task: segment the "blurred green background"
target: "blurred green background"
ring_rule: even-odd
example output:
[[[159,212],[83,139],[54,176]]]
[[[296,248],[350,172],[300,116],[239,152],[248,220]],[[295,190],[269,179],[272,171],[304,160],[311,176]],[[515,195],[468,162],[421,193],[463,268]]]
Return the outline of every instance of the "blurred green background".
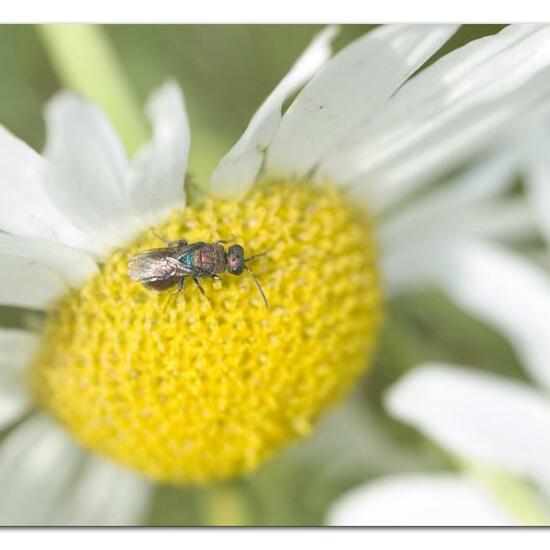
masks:
[[[449,360],[516,377],[524,376],[510,348],[499,336],[455,308],[435,291],[393,300],[388,306],[387,319],[373,368],[363,379],[347,402],[327,415],[313,437],[290,448],[252,475],[232,483],[206,489],[157,487],[147,523],[162,525],[198,525],[211,522],[244,523],[256,525],[314,525],[323,523],[328,506],[339,495],[353,486],[380,475],[394,472],[453,467],[452,460],[414,431],[392,420],[384,414],[381,399],[386,388],[414,365],[427,360]],[[245,128],[251,115],[289,68],[320,26],[312,25],[112,25],[104,27],[142,104],[153,89],[169,77],[175,78],[184,89],[192,132],[190,171],[203,183],[219,160]],[[61,87],[34,26],[26,25],[0,26],[0,122],[39,151],[44,143],[43,104]],[[445,52],[475,38],[498,31],[502,26],[493,25],[463,26],[441,53]],[[368,25],[345,25],[337,40],[336,49],[340,48],[373,27]],[[22,316],[14,309],[0,308],[0,323],[18,325]]]

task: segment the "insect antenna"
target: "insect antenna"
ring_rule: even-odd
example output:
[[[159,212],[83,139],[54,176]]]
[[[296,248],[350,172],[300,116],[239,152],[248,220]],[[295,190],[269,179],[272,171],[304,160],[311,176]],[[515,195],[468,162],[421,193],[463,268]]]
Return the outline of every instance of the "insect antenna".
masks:
[[[257,258],[265,255],[268,254],[269,250],[266,250],[265,252],[259,253],[247,258],[244,258],[244,262],[248,262]]]
[[[257,288],[261,295],[264,302],[266,308],[269,308],[269,304],[264,292],[257,278],[254,274],[246,264],[248,262],[255,259],[264,256],[270,251],[268,250],[254,255],[244,259],[244,267],[248,272],[251,276]]]
[[[265,294],[257,278],[248,266],[244,265],[245,268],[252,278],[258,290],[261,295],[264,302],[266,308],[269,308],[269,304]]]

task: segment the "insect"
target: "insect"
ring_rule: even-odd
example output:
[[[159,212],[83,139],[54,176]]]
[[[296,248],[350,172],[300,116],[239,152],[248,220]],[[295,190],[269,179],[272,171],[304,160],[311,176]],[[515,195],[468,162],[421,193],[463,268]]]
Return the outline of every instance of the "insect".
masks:
[[[189,243],[185,240],[165,241],[166,247],[146,250],[130,258],[128,265],[128,276],[133,280],[156,292],[163,292],[177,285],[176,293],[183,291],[186,276],[192,278],[203,296],[205,292],[199,279],[207,278],[217,280],[221,280],[218,274],[226,271],[234,275],[240,275],[246,270],[251,276],[264,302],[265,306],[269,307],[265,294],[258,280],[246,263],[266,253],[257,254],[248,258],[244,258],[244,248],[239,245],[232,245],[226,251],[222,245],[228,241],[217,241],[213,243],[201,242]]]

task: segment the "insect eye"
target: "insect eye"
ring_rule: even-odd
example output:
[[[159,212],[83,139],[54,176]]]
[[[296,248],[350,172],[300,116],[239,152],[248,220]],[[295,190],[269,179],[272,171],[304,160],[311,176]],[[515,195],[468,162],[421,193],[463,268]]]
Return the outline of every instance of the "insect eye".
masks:
[[[241,262],[240,264],[235,264],[235,265],[231,267],[230,272],[235,275],[239,275],[243,272],[244,268],[244,266]]]
[[[239,245],[234,245],[229,248],[227,256],[228,264],[228,271],[232,274],[239,275],[243,272],[244,268],[244,249]]]
[[[228,248],[228,253],[231,257],[243,259],[244,257],[244,250],[242,246],[238,245],[233,245]]]

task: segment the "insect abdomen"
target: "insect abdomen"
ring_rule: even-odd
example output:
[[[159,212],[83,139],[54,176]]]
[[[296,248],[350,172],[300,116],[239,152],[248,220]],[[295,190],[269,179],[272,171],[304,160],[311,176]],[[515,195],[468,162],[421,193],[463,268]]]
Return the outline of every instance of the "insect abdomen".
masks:
[[[156,292],[162,292],[174,286],[180,282],[181,277],[170,277],[172,278],[158,279],[160,280],[141,282],[145,287]]]

